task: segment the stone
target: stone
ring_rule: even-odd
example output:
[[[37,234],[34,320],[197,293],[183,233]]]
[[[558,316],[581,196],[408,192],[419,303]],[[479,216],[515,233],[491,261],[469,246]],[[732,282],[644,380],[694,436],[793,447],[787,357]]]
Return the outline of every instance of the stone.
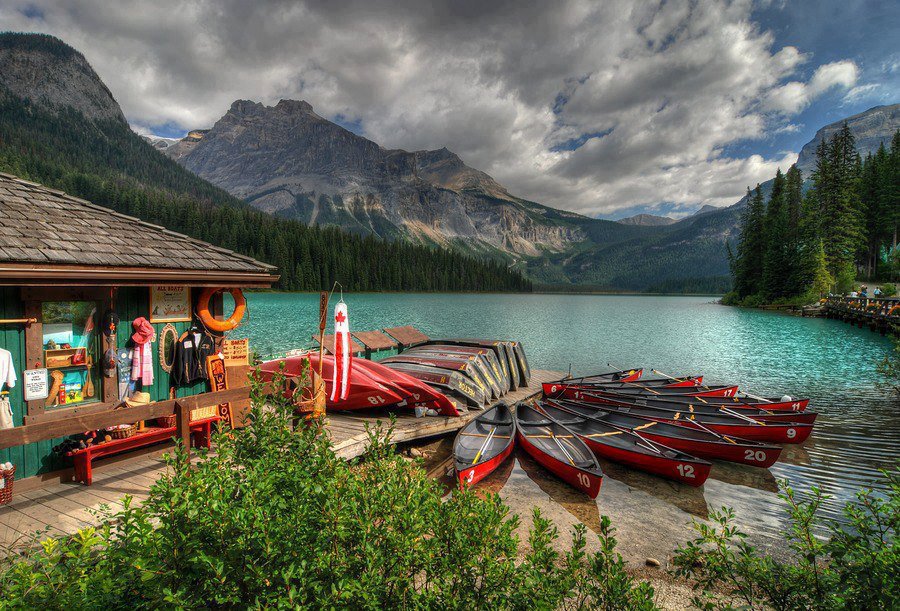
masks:
[[[648,557],[645,561],[645,565],[652,567],[660,567],[661,565],[660,561],[654,558],[650,557]]]

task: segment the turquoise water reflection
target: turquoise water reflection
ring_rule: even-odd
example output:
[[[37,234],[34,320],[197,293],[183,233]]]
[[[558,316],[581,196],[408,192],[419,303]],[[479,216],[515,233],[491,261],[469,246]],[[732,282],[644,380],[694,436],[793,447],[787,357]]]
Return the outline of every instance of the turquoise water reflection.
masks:
[[[890,342],[877,334],[827,319],[811,319],[719,306],[710,297],[675,297],[564,295],[347,294],[352,329],[365,330],[411,324],[434,336],[471,336],[522,340],[533,367],[587,373],[609,369],[608,365],[656,367],[667,373],[703,373],[710,382],[735,382],[757,394],[810,396],[813,408],[822,412],[812,438],[801,447],[789,447],[783,460],[771,469],[773,476],[787,478],[800,490],[814,484],[836,497],[831,504],[832,510],[861,486],[880,485],[878,469],[892,466],[900,457],[900,431],[895,413],[900,406],[896,398],[876,387],[875,363],[889,351]],[[251,339],[251,347],[265,356],[308,345],[317,323],[318,295],[257,293],[249,296],[250,318],[241,328]],[[722,504],[710,497],[714,487],[706,494],[711,506]]]

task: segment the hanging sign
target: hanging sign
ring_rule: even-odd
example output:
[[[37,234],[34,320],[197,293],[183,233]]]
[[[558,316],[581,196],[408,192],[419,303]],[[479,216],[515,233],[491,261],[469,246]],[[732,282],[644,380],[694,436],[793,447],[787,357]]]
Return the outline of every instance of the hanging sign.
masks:
[[[222,346],[222,353],[225,359],[225,364],[229,366],[236,365],[249,365],[249,339],[224,339]]]
[[[25,401],[45,399],[49,396],[49,389],[48,370],[45,368],[25,370],[23,374],[24,397]]]
[[[212,392],[228,390],[227,375],[224,359],[217,354],[208,357],[206,362],[208,375]],[[230,428],[234,428],[234,424],[232,418],[230,403],[222,403],[217,406],[218,414],[222,420],[228,424]]]
[[[191,309],[190,288],[185,286],[159,285],[150,287],[150,321],[154,323],[175,322],[185,322],[191,320]]]

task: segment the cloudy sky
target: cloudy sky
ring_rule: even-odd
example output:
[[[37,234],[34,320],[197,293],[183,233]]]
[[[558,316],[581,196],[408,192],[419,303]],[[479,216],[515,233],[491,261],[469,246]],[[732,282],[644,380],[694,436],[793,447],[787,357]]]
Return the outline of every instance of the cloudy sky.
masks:
[[[604,1],[334,0],[319,2],[172,1],[0,1],[0,29],[53,33],[82,52],[107,84],[135,129],[172,137],[213,124],[237,98],[273,104],[281,98],[306,99],[321,114],[389,148],[422,149],[448,147],[473,166],[490,173],[515,194],[557,207],[612,219],[643,211],[682,215],[705,204],[728,205],[741,196],[747,186],[770,178],[778,165],[786,169],[819,126],[877,105],[900,102],[900,50],[897,46],[900,3],[893,1],[712,2],[679,0],[659,2]]]

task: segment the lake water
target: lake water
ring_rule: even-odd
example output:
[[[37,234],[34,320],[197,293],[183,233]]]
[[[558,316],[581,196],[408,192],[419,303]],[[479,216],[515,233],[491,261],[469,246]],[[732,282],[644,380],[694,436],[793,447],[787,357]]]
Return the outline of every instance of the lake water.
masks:
[[[569,371],[576,375],[632,367],[655,368],[669,374],[704,374],[709,382],[739,383],[742,389],[764,396],[792,395],[812,398],[811,408],[821,412],[812,436],[803,446],[788,446],[781,461],[768,470],[734,470],[730,465],[717,465],[703,492],[707,505],[746,504],[764,520],[781,512],[774,500],[775,478],[785,478],[801,492],[815,485],[834,497],[826,507],[831,515],[862,486],[883,487],[879,469],[894,466],[900,458],[900,429],[897,418],[900,400],[877,387],[876,363],[890,351],[891,342],[875,333],[832,320],[794,317],[781,314],[720,306],[710,297],[465,294],[345,294],[352,330],[368,330],[411,324],[432,337],[461,336],[519,340],[523,343],[533,368]],[[318,295],[302,294],[256,293],[249,295],[249,318],[240,329],[251,339],[251,348],[266,357],[308,345],[317,325]],[[763,490],[766,503],[753,502]]]

